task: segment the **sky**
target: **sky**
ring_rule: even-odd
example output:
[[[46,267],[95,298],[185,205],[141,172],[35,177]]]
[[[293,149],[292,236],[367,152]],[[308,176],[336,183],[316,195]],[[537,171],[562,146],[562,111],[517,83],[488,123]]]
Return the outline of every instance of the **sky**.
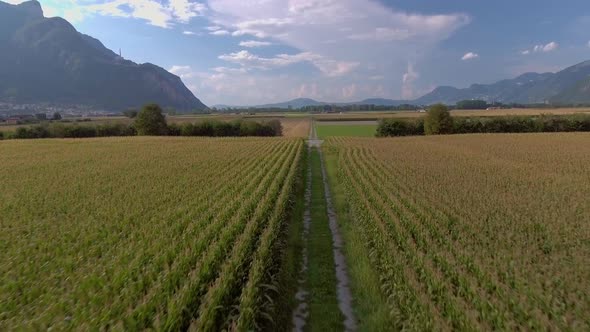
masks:
[[[191,91],[207,105],[253,105],[285,101],[296,98],[311,98],[322,101],[335,102],[357,101],[368,98],[415,99],[442,85],[466,87],[473,83],[490,83],[529,72],[554,72],[583,61],[590,59],[590,3],[586,0],[263,0],[40,0],[46,17],[60,16],[65,18],[81,32],[99,39],[109,48],[117,52],[120,48],[124,58],[140,63],[151,62],[179,76]],[[23,1],[7,0],[15,4]]]

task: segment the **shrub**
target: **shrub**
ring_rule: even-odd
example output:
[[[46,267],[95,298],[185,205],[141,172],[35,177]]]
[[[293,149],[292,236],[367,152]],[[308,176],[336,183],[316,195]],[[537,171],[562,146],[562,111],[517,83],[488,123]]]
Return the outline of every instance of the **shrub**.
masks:
[[[95,127],[89,126],[82,126],[74,125],[72,126],[65,126],[64,128],[65,138],[87,138],[96,137],[97,135],[97,131]]]
[[[251,121],[237,121],[229,122],[207,120],[194,124],[190,123],[184,123],[179,129],[180,136],[205,136],[226,137],[249,136],[277,136],[282,134],[282,126],[279,121],[270,121],[262,123]]]
[[[0,131],[0,140],[3,140],[5,138],[5,134],[4,133]]]
[[[181,127],[177,124],[173,124],[175,123],[168,125],[168,129],[167,130],[168,136],[181,136]]]
[[[281,121],[274,119],[276,120],[271,120],[264,123],[264,125],[269,126],[272,130],[273,134],[269,136],[282,136],[283,134],[283,129]]]
[[[157,136],[166,135],[168,127],[160,106],[156,104],[149,104],[145,105],[137,116],[135,120],[135,127],[137,131],[138,135],[145,136]]]
[[[18,127],[12,137],[16,139],[31,139],[46,138],[50,137],[49,133],[46,127],[42,126],[34,126],[30,127]]]
[[[415,120],[393,119],[381,119],[379,123],[376,136],[378,137],[395,136],[405,136],[420,135],[424,135],[424,123],[422,119]]]
[[[424,130],[426,135],[430,135],[451,134],[453,130],[453,120],[448,109],[445,105],[441,104],[436,104],[431,107],[428,112],[425,118],[424,123]]]
[[[123,136],[136,136],[136,131],[132,126],[123,124],[103,124],[105,125],[100,125],[96,127],[96,133],[97,137],[102,137]]]
[[[239,121],[231,122],[227,122],[217,121],[213,123],[214,135],[212,136],[221,137],[231,137],[240,136],[240,123]]]

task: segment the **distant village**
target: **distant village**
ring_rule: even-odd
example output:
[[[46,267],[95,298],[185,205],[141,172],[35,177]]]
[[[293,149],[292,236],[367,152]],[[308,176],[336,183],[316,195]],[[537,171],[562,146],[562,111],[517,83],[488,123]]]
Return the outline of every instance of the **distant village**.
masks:
[[[50,120],[60,120],[64,118],[84,118],[112,116],[120,116],[120,113],[109,111],[92,109],[84,105],[65,106],[59,105],[35,104],[20,104],[0,103],[0,123],[7,125],[32,124]]]

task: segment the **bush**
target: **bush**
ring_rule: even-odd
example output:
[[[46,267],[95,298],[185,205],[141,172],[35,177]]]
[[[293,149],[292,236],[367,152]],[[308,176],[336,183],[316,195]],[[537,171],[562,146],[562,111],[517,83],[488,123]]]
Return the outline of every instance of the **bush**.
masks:
[[[137,134],[133,126],[122,124],[103,124],[105,125],[100,125],[96,127],[96,133],[97,137],[103,137],[124,136],[133,136],[137,135]]]
[[[590,131],[590,116],[580,114],[578,115],[554,116],[549,115],[533,116],[479,117],[460,117],[454,118],[452,132],[457,134],[476,133],[520,133],[543,132],[586,132]],[[383,137],[391,136],[421,135],[425,133],[418,126],[414,120],[394,119],[385,119],[380,121],[377,131],[377,136]]]
[[[168,125],[167,133],[168,131],[168,136],[181,136],[181,127],[177,124],[170,124],[171,125]]]
[[[137,116],[135,120],[135,126],[138,135],[145,136],[159,136],[166,135],[168,127],[160,106],[156,104],[149,104],[145,105]]]
[[[381,119],[379,123],[376,136],[378,137],[395,136],[403,136],[424,135],[424,121],[421,119],[415,120],[393,119]]]
[[[75,125],[73,126],[68,126],[64,127],[65,138],[87,138],[96,137],[97,135],[97,131],[95,127],[87,126],[81,126]]]
[[[5,134],[4,133],[0,131],[0,140],[3,140],[5,138]]]
[[[282,135],[282,126],[279,121],[270,121],[262,123],[251,121],[237,121],[229,122],[207,120],[194,124],[190,123],[185,123],[180,128],[180,136],[187,136],[232,137],[243,136],[277,136]]]
[[[273,134],[269,136],[282,136],[283,134],[283,129],[281,121],[274,119],[276,120],[271,120],[264,123],[264,125],[265,125],[271,128]]]
[[[196,124],[186,123],[181,125],[175,124],[166,125],[165,131],[155,126],[148,126],[147,129],[151,134],[156,132],[151,129],[158,128],[159,135],[178,136],[239,137],[237,136],[278,136],[282,135],[282,126],[279,120],[275,120],[261,123],[253,121],[239,121],[227,122],[207,120]],[[56,123],[27,127],[21,127],[17,128],[16,132],[5,138],[25,139],[44,138],[79,138],[100,137],[123,136],[134,136],[138,134],[138,131],[134,125],[117,124],[104,124],[96,126],[87,125]],[[140,122],[140,126],[144,124]]]
[[[46,127],[42,126],[34,126],[30,127],[18,127],[12,137],[16,139],[33,139],[46,138],[50,137],[49,133]]]
[[[453,120],[448,109],[445,105],[441,104],[436,104],[429,109],[424,121],[424,131],[426,135],[430,135],[451,134],[453,131]]]

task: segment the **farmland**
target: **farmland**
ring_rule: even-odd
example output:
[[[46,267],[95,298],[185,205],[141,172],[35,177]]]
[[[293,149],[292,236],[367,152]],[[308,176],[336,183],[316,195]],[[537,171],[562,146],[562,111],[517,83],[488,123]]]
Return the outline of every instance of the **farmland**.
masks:
[[[377,125],[375,121],[317,121],[315,124],[318,137],[323,138],[335,136],[362,137],[374,137],[376,133]]]
[[[362,329],[374,330],[389,326],[393,329],[430,330],[517,330],[521,329],[586,330],[590,327],[590,293],[588,287],[590,270],[590,134],[505,134],[501,135],[471,135],[385,139],[351,138],[330,138],[324,148],[329,151],[328,168],[335,191],[349,258],[353,292]]]
[[[230,326],[242,330],[255,329],[274,310],[269,295],[278,263],[277,246],[287,219],[304,150],[301,139],[112,138],[108,139],[21,141],[0,142],[0,172],[3,178],[0,193],[0,330],[99,330],[103,329],[134,330],[149,328],[160,330],[217,330]]]
[[[402,330],[589,330],[590,294],[587,286],[590,270],[590,133],[456,135],[394,138],[357,137],[367,123],[359,120],[327,122],[303,118],[284,118],[292,136],[305,136],[314,122],[309,149],[301,138],[217,138],[149,137],[19,140],[0,141],[0,252],[0,330],[196,330],[201,331],[234,330],[342,330],[379,331]]]

